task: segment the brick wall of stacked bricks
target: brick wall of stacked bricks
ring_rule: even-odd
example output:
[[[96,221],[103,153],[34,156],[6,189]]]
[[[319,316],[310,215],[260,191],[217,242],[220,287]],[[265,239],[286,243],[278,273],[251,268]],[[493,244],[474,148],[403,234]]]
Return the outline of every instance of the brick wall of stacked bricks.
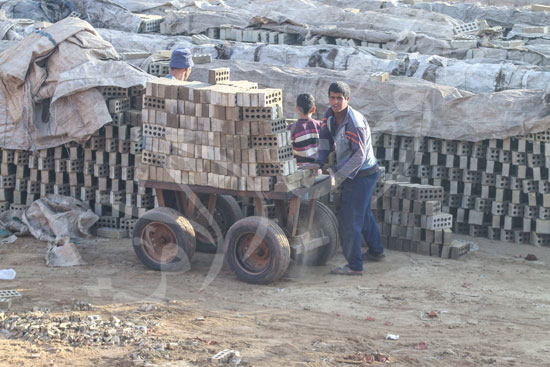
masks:
[[[2,149],[0,168],[0,210],[24,210],[35,200],[50,194],[56,194],[70,196],[81,200],[100,216],[97,226],[131,231],[138,216],[154,206],[154,199],[152,191],[139,186],[134,176],[135,163],[141,160],[142,141],[141,112],[143,87],[134,87],[127,89],[115,87],[106,87],[101,90],[114,121],[98,130],[85,144],[70,142],[58,147],[31,152]]]
[[[469,244],[458,241],[453,241],[451,228],[453,221],[453,216],[443,211],[442,201],[444,197],[443,187],[402,182],[381,178],[378,182],[371,203],[371,207],[381,232],[381,237],[384,247],[393,250],[416,253],[431,256],[456,259],[466,254],[469,250]],[[381,177],[385,176],[385,168],[381,167]]]
[[[376,155],[384,166],[389,177],[409,178],[411,182],[442,186],[445,192],[442,202],[444,211],[454,214],[453,228],[455,232],[473,236],[524,244],[550,245],[550,183],[549,179],[550,155],[550,136],[547,132],[504,139],[494,139],[477,142],[454,141],[430,138],[417,138],[384,134],[375,136]]]

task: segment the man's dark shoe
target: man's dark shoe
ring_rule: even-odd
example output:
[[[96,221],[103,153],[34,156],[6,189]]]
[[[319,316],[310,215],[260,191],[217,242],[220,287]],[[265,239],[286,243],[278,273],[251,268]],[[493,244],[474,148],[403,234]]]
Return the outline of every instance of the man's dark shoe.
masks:
[[[363,262],[364,261],[372,261],[376,262],[383,261],[385,258],[385,253],[375,254],[372,253],[368,251],[362,255]]]

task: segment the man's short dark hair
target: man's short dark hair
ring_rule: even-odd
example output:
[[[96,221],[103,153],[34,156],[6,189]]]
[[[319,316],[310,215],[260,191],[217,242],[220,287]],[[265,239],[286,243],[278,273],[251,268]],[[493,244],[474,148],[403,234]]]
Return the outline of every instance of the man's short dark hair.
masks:
[[[331,92],[336,93],[341,93],[346,99],[350,97],[350,89],[349,85],[343,82],[339,81],[335,82],[333,82],[329,87],[329,92],[328,90],[329,97]]]
[[[315,101],[314,97],[310,94],[305,93],[307,94],[301,94],[297,97],[297,101],[296,103],[300,111],[305,115],[307,115],[312,112],[313,108],[315,105]]]

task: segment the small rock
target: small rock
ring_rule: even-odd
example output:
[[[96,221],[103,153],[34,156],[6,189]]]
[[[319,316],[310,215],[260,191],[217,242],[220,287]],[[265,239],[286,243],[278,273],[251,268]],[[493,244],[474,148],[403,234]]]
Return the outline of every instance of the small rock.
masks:
[[[446,354],[456,356],[457,354],[457,353],[450,349],[445,350],[442,354]]]
[[[139,308],[139,311],[144,312],[149,312],[157,310],[159,308],[156,306],[151,304],[147,304],[142,306]]]
[[[438,316],[437,312],[436,311],[432,311],[430,312],[426,315],[430,318],[437,318]]]
[[[415,347],[415,349],[419,350],[423,350],[427,349],[427,343],[425,342],[419,342]]]
[[[169,350],[174,350],[178,347],[178,343],[176,342],[170,342],[166,344],[166,349]]]

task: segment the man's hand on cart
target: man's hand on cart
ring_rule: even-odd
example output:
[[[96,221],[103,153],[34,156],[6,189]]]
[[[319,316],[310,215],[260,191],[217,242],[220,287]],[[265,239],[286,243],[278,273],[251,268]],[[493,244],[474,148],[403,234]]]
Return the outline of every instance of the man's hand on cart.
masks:
[[[327,171],[330,177],[331,191],[335,189],[337,185],[335,176],[333,171],[332,168],[328,168]]]
[[[335,174],[335,173],[333,170],[333,168],[328,168],[327,171],[330,177],[331,191],[335,190],[346,178],[340,175]]]
[[[313,170],[316,175],[321,175],[322,173],[322,171],[320,165],[316,163],[306,163],[299,166],[303,169],[308,169]]]

